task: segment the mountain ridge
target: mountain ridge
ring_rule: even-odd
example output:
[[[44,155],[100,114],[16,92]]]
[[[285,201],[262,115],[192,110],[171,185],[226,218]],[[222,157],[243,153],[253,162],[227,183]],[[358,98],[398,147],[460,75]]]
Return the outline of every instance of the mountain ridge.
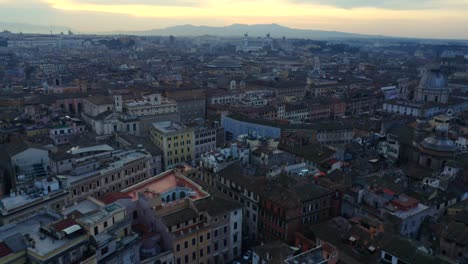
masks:
[[[246,32],[249,36],[256,37],[264,36],[269,33],[273,37],[302,38],[314,38],[318,39],[337,38],[388,38],[390,37],[379,35],[373,35],[335,31],[331,31],[307,29],[299,29],[291,28],[277,24],[250,24],[252,25],[235,23],[227,26],[205,26],[203,25],[197,26],[189,24],[179,25],[159,29],[155,29],[136,31],[119,31],[113,32],[119,34],[125,34],[151,36],[167,36],[171,35],[176,36],[186,36],[190,37],[208,35],[228,37],[238,37],[243,36]]]

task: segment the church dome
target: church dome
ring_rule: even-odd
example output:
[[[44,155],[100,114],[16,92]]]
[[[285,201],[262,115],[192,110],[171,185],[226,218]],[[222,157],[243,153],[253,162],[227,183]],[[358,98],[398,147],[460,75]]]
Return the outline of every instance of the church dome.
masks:
[[[421,78],[419,86],[422,88],[427,89],[435,90],[436,89],[447,89],[448,85],[448,80],[446,75],[439,70],[435,70],[433,69],[425,72],[422,78]]]
[[[432,137],[425,138],[421,143],[422,146],[427,149],[435,151],[452,152],[456,151],[457,147],[453,141],[447,138],[436,136],[430,136]]]
[[[421,143],[421,146],[429,150],[447,152],[454,152],[458,149],[455,143],[447,137],[448,131],[448,127],[444,126],[440,126],[436,128],[436,135],[425,138]]]

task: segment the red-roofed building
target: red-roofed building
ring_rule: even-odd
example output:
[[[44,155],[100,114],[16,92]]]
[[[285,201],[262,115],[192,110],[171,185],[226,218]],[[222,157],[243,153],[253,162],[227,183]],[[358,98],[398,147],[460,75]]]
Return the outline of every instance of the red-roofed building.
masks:
[[[132,196],[128,195],[130,194],[119,192],[112,192],[108,193],[99,200],[105,204],[110,204],[116,201],[123,199],[132,199]]]
[[[138,200],[138,194],[141,193],[153,197],[160,197],[163,204],[177,201],[188,196],[192,200],[197,200],[209,196],[209,194],[202,189],[203,188],[182,174],[183,170],[189,169],[189,167],[185,167],[183,168],[179,168],[162,173],[130,187],[121,192],[129,196],[134,200]]]
[[[77,225],[77,222],[73,219],[66,219],[62,220],[51,225],[57,231],[61,231],[71,226],[76,225]]]
[[[391,204],[399,209],[399,210],[406,211],[413,208],[417,207],[419,202],[418,200],[408,196],[404,195],[400,195],[398,199],[395,199],[391,201]]]

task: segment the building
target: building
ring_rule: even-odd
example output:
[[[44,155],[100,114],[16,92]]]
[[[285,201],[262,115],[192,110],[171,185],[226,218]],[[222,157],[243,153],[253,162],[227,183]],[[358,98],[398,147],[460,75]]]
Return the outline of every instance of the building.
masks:
[[[1,250],[0,259],[0,263],[36,263],[40,264],[44,263],[72,263],[76,262],[85,263],[97,263],[96,254],[93,248],[91,239],[84,228],[74,220],[64,219],[58,214],[50,212],[39,212],[23,220],[2,226],[0,232],[0,246]]]
[[[4,172],[5,177],[8,181],[7,186],[7,193],[12,188],[20,190],[25,186],[29,186],[33,182],[35,178],[44,178],[48,176],[49,153],[46,147],[21,140],[22,141],[15,141],[4,145],[4,150],[0,154],[0,167]]]
[[[293,243],[295,238],[295,233],[300,231],[303,225],[322,222],[331,218],[331,199],[334,193],[332,191],[312,183],[299,182],[293,178],[284,175],[280,175],[266,183],[260,194],[261,203],[260,201],[259,239],[263,241],[270,241],[279,240]]]
[[[170,121],[166,121],[162,122],[154,123],[150,133],[151,141],[159,148],[163,151],[163,160],[164,168],[167,169],[173,168],[177,164],[192,160],[195,156],[195,151],[194,144],[195,140],[194,135],[194,129],[187,127],[181,123]]]
[[[399,99],[394,99],[383,102],[383,110],[387,112],[418,117],[429,117],[446,112],[448,108],[449,96],[448,79],[446,75],[439,70],[434,69],[430,69],[425,71],[425,72],[421,78],[419,83],[414,92],[414,97],[412,101],[408,98],[410,93],[409,88],[405,85],[400,85],[400,90]]]
[[[41,179],[36,179],[31,183],[22,187],[21,189],[17,189],[9,195],[0,199],[0,224],[5,225],[23,220],[42,211],[46,208],[52,210],[58,210],[66,205],[68,199],[70,194],[67,188],[55,178],[49,177]]]
[[[99,135],[109,135],[116,132],[125,133],[132,135],[141,135],[150,130],[152,122],[164,120],[178,120],[177,109],[177,103],[164,97],[159,94],[152,94],[136,98],[130,98],[125,100],[122,95],[114,95],[113,98],[109,96],[101,96],[86,98],[83,102],[83,111],[82,116],[85,122],[92,127],[92,130]]]
[[[433,264],[440,263],[438,264],[451,263],[438,257],[430,255],[427,250],[423,246],[419,246],[413,242],[409,240],[401,239],[403,238],[393,237],[391,241],[382,248],[380,254],[380,262],[385,263],[393,264],[402,263],[424,263]]]
[[[72,204],[77,201],[85,200],[89,196],[98,198],[109,192],[114,192],[119,191],[153,176],[152,172],[154,168],[151,167],[152,163],[152,157],[150,153],[142,149],[124,150],[126,149],[115,149],[106,144],[94,145],[81,147],[77,146],[67,150],[62,150],[51,154],[51,170],[65,188],[69,189],[70,194],[67,200],[67,204]]]
[[[423,222],[426,218],[430,217],[436,213],[434,209],[419,202],[418,200],[403,194],[401,194],[395,199],[391,200],[390,204],[387,208],[390,214],[396,217],[398,225],[399,230],[401,235],[406,237],[415,238],[418,234],[421,226]]]
[[[221,125],[224,127],[227,141],[236,140],[239,136],[244,135],[255,138],[270,138],[279,139],[283,133],[297,133],[303,136],[305,140],[311,143],[317,143],[334,146],[343,146],[351,142],[354,137],[354,132],[350,122],[346,122],[342,120],[332,120],[315,122],[310,124],[298,124],[278,121],[257,119],[246,115],[233,114],[231,115],[221,117]]]
[[[203,127],[196,127],[194,130],[194,157],[195,159],[199,159],[203,154],[215,149],[216,149],[217,143],[217,129],[215,128]]]
[[[139,236],[132,231],[132,225],[131,216],[127,215],[126,208],[117,202],[106,204],[90,197],[90,198],[65,209],[63,213],[67,218],[68,222],[75,222],[85,229],[88,234],[94,239],[96,250],[95,257],[98,263],[138,263],[140,259],[139,240]]]
[[[242,211],[240,205],[231,201],[216,196],[212,196],[184,175],[193,173],[188,167],[179,166],[175,170],[170,170],[122,191],[134,199],[146,200],[155,217],[170,235],[171,248],[174,254],[174,263],[213,263],[228,262],[240,255],[242,247]],[[134,220],[141,217],[138,213],[134,213]]]
[[[190,122],[197,119],[205,119],[206,113],[206,106],[205,95],[201,91],[193,90],[186,90],[179,92],[172,92],[166,96],[177,103],[177,108],[179,113],[180,121],[183,122]]]

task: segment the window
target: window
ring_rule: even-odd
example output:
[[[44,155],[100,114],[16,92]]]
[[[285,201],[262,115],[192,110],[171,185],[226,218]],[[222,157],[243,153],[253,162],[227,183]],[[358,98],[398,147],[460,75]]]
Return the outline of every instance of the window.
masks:
[[[179,252],[180,250],[180,244],[177,244],[176,247],[176,251]]]
[[[195,250],[192,254],[192,260],[196,260],[196,253]]]
[[[389,254],[385,252],[384,255],[384,260],[391,262],[392,260],[392,256]]]
[[[188,241],[185,241],[184,244],[184,248],[188,248]]]
[[[218,230],[215,230],[214,233],[214,237],[217,237],[218,235]]]
[[[211,233],[207,233],[207,240],[209,240],[211,236]]]
[[[224,233],[227,233],[227,226],[224,226]]]
[[[99,226],[95,226],[94,229],[94,235],[95,235],[99,234],[98,227]]]
[[[200,255],[199,253],[200,257],[203,257],[204,254],[203,249],[200,249]]]
[[[234,234],[233,238],[233,242],[236,243],[238,238],[237,239],[237,234]]]
[[[108,253],[109,250],[107,246],[101,249],[101,255],[106,255],[104,254]]]
[[[202,243],[203,241],[203,236],[202,234],[199,238],[199,242]]]
[[[194,237],[192,240],[192,245],[195,245],[196,243],[196,239]]]
[[[103,223],[104,228],[107,228],[108,224],[107,221],[104,221],[104,225]]]
[[[238,225],[237,222],[234,222],[234,230],[237,230]]]

